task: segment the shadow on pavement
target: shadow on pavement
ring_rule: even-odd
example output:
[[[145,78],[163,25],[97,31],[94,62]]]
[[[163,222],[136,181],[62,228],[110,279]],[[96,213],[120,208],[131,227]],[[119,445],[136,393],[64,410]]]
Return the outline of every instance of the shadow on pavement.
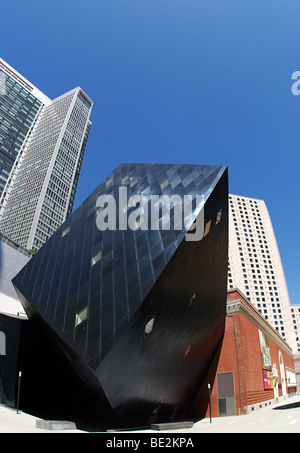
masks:
[[[300,401],[296,402],[293,403],[287,404],[273,408],[273,410],[280,410],[291,409],[300,407]]]

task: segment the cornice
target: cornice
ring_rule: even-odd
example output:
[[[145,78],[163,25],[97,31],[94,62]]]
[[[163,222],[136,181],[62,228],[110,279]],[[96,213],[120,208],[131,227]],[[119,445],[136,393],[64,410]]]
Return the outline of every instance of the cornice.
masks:
[[[279,346],[287,353],[291,356],[294,357],[292,350],[288,344],[280,337],[268,321],[262,317],[255,307],[242,299],[235,299],[237,300],[227,301],[227,314],[229,315],[238,311],[248,318],[252,323],[266,334]]]

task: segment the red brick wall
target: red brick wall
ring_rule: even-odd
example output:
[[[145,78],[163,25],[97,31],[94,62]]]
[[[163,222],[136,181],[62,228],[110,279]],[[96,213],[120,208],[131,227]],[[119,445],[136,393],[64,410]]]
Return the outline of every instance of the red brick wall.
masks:
[[[192,416],[202,413],[204,405],[207,405],[206,417],[209,417],[208,394],[207,383],[211,382],[211,405],[212,417],[218,417],[218,402],[217,381],[216,374],[227,372],[233,372],[234,380],[235,395],[236,415],[246,413],[245,406],[269,400],[274,398],[274,390],[264,390],[262,360],[259,336],[259,328],[244,314],[240,311],[238,311],[226,316],[226,322],[223,342],[219,356],[216,356],[216,359],[191,411]],[[288,353],[278,344],[268,335],[269,341],[272,365],[275,363],[280,377],[279,351],[281,351],[285,367],[289,367],[294,370],[294,362],[293,355]],[[241,299],[241,294],[237,292],[228,293],[228,300],[236,300]],[[262,330],[265,323],[263,317],[261,320]],[[243,301],[250,307],[253,307],[245,300]],[[281,389],[278,396],[282,395]]]

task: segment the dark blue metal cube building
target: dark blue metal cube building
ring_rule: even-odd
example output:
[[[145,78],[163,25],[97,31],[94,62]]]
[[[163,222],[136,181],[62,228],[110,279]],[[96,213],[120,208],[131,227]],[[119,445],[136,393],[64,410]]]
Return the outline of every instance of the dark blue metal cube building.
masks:
[[[45,416],[57,417],[74,417],[101,421],[119,427],[148,425],[157,422],[168,422],[185,418],[198,393],[223,338],[226,312],[228,244],[228,170],[225,166],[154,164],[121,164],[102,182],[53,235],[12,281],[29,318],[31,334],[21,344],[19,365],[22,369],[22,388],[20,404],[23,410]],[[151,196],[163,196],[192,201],[193,210],[188,214],[182,210],[181,228],[175,208],[168,211],[158,210],[158,222],[155,227],[150,221]],[[129,200],[135,197],[150,201],[139,210]],[[191,237],[199,219],[203,229],[200,239]],[[111,202],[116,209],[116,216],[109,219],[109,212],[105,210]],[[203,401],[203,413],[198,416],[204,416],[208,404]],[[106,229],[100,227],[100,219],[106,224]],[[196,203],[198,195],[202,206]],[[124,205],[124,193],[128,197]]]

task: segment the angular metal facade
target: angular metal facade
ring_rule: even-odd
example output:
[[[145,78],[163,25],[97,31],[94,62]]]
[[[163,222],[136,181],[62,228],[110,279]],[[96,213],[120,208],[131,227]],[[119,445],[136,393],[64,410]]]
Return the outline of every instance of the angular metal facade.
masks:
[[[228,175],[226,167],[220,166],[149,164],[121,164],[103,181],[54,234],[15,278],[13,282],[30,320],[47,332],[47,341],[56,345],[58,353],[64,357],[80,382],[74,392],[86,388],[94,396],[89,403],[90,411],[99,412],[99,419],[106,420],[116,426],[137,426],[182,419],[186,416],[204,380],[209,366],[223,337],[226,309],[228,244]],[[163,217],[159,229],[122,229],[101,231],[97,226],[97,217],[100,211],[98,196],[109,195],[120,205],[120,188],[126,188],[127,196],[141,195],[148,198],[152,195],[184,196],[189,195],[195,200],[197,194],[202,196],[202,208],[186,219],[181,230],[174,228],[175,210],[171,210],[170,229],[163,229]],[[196,217],[204,214],[204,235],[201,240],[187,241],[186,236]],[[62,392],[55,403],[58,413],[65,403]],[[135,210],[126,205],[127,217]],[[47,357],[40,353],[40,360],[47,363]],[[26,400],[29,408],[33,394]]]

